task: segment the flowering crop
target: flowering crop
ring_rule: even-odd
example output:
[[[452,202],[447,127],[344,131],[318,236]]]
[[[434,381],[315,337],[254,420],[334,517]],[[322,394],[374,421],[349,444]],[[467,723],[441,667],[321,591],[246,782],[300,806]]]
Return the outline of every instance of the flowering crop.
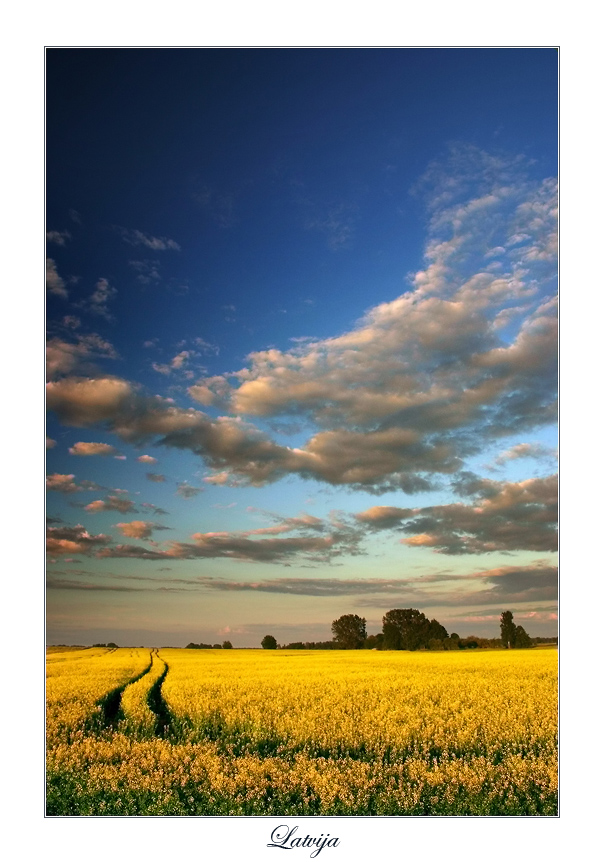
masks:
[[[46,699],[47,703],[46,724],[48,745],[67,744],[77,737],[82,737],[88,730],[97,725],[101,715],[104,699],[136,676],[140,675],[150,663],[149,649],[124,649],[110,650],[102,648],[51,654],[47,660]]]
[[[83,732],[48,747],[48,813],[110,814],[303,815],[494,814],[553,815],[557,805],[557,651],[543,650],[426,653],[349,651],[172,650],[153,654],[151,670],[123,690],[120,724],[99,733],[85,723]],[[73,657],[51,667],[57,678],[68,678],[72,696],[60,703],[82,703],[89,713],[91,693],[82,674],[73,669],[84,660]],[[149,651],[138,650],[137,667],[131,650],[131,680],[138,676]],[[90,658],[88,663],[117,662],[119,652]],[[158,737],[154,711],[160,707],[167,718]]]
[[[122,723],[120,728],[123,732],[144,737],[153,736],[156,729],[157,717],[148,704],[148,697],[152,689],[166,671],[167,667],[165,663],[155,651],[151,657],[152,663],[149,671],[136,682],[129,685],[125,690],[121,699],[121,709],[123,713]]]

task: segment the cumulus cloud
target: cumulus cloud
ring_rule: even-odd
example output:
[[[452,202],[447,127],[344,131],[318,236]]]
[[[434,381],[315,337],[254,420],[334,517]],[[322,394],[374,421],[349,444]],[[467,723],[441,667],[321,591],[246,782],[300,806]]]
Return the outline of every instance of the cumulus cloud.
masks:
[[[63,424],[79,427],[89,427],[104,422],[114,421],[121,411],[126,411],[131,402],[134,390],[130,383],[122,379],[105,377],[97,378],[81,378],[73,377],[50,382],[47,387],[47,407],[55,412]]]
[[[54,448],[57,444],[57,441],[47,436],[46,437],[46,449]]]
[[[47,532],[47,552],[52,555],[75,554],[88,554],[109,542],[111,538],[103,534],[91,535],[81,524],[74,527],[63,526],[59,527],[48,527]]]
[[[289,350],[268,349],[250,354],[246,367],[221,375],[199,379],[187,391],[198,403],[221,410],[218,418],[146,395],[129,382],[113,378],[58,380],[48,390],[48,404],[64,423],[84,427],[103,422],[122,439],[189,450],[203,458],[209,471],[205,483],[262,486],[290,475],[376,492],[401,489],[408,493],[433,489],[442,477],[460,472],[465,460],[499,437],[518,434],[556,421],[556,331],[554,234],[556,226],[556,182],[528,180],[523,159],[513,162],[468,148],[453,148],[445,162],[432,165],[422,184],[430,218],[422,269],[410,276],[409,288],[400,297],[372,308],[350,331],[332,338],[302,342]],[[252,416],[268,419],[278,417],[304,423],[308,439],[299,447],[282,446],[249,421]],[[185,367],[192,351],[182,351],[161,368],[165,373]],[[499,325],[509,314],[513,314],[511,328]],[[499,267],[490,272],[490,248]]]
[[[150,472],[145,474],[148,480],[157,483],[161,483],[166,481],[166,477],[164,475]]]
[[[157,459],[149,455],[145,454],[140,456],[136,459],[138,462],[145,463],[153,463],[151,464],[157,463]]]
[[[122,513],[135,512],[136,510],[132,501],[115,495],[109,495],[106,500],[96,500],[85,506],[85,510],[91,513],[95,513],[105,511],[117,511]]]
[[[556,551],[557,491],[557,475],[511,483],[502,483],[465,474],[454,485],[462,493],[475,498],[472,504],[457,503],[419,508],[401,508],[386,506],[376,506],[356,515],[357,521],[373,530],[396,529],[410,536],[401,540],[408,546],[431,548],[442,554],[466,554],[521,550],[542,551]]]
[[[48,292],[49,292],[64,299],[68,299],[68,294],[63,280],[59,275],[57,271],[55,261],[50,258],[46,258],[46,285]]]
[[[129,538],[145,539],[150,537],[155,526],[153,523],[139,520],[128,522],[121,522],[116,525],[123,535]]]
[[[56,231],[52,230],[46,232],[46,238],[47,242],[51,242],[63,246],[66,244],[66,241],[71,239],[71,235],[68,230],[60,231]]]
[[[117,451],[114,446],[105,443],[85,442],[77,442],[68,450],[70,454],[80,456],[87,456],[98,455],[102,456],[115,455]]]
[[[77,372],[93,372],[95,367],[93,363],[98,359],[118,359],[118,354],[112,344],[95,333],[85,335],[75,335],[75,341],[67,341],[58,337],[53,337],[48,341],[46,351],[46,370],[48,380],[52,380]]]
[[[46,477],[46,489],[49,491],[57,491],[63,493],[73,493],[87,491],[98,490],[99,486],[95,483],[87,480],[82,481],[78,485],[74,480],[76,475],[72,474],[61,474],[56,473],[50,474]]]

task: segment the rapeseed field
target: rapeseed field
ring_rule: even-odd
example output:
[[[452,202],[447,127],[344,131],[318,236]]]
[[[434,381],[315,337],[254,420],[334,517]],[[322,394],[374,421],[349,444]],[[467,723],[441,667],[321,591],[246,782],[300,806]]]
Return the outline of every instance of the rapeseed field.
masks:
[[[106,649],[54,652],[48,656],[47,711],[47,814],[52,815],[356,815],[462,815],[555,816],[557,812],[557,652],[549,649],[434,652],[376,651]]]

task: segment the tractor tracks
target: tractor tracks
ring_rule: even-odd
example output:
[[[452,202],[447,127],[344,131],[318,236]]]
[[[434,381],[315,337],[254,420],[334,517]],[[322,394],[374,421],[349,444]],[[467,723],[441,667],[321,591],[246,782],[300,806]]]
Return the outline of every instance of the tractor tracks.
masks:
[[[102,732],[113,732],[121,730],[127,733],[133,732],[135,736],[167,738],[171,727],[172,716],[162,695],[162,686],[169,669],[168,665],[160,655],[158,649],[151,649],[150,654],[150,661],[143,671],[108,693],[97,704],[99,708],[95,730]]]

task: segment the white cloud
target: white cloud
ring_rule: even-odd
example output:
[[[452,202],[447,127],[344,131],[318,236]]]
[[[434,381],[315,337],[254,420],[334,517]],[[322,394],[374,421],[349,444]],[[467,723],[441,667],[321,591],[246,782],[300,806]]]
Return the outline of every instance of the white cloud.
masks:
[[[80,456],[89,456],[98,455],[102,456],[115,455],[117,451],[114,446],[108,444],[91,442],[76,442],[69,450],[69,454]]]
[[[66,230],[62,231],[46,231],[46,239],[48,242],[52,242],[61,246],[65,245],[66,241],[71,239],[71,234]]]
[[[463,460],[500,436],[516,435],[555,421],[557,348],[556,309],[552,300],[557,263],[550,256],[555,218],[555,183],[534,183],[525,177],[523,159],[512,163],[470,148],[453,148],[447,163],[433,165],[424,181],[431,221],[422,270],[412,277],[411,288],[392,301],[373,307],[349,332],[331,338],[301,343],[289,350],[269,349],[250,354],[247,366],[230,373],[198,380],[187,392],[198,402],[231,414],[214,419],[197,410],[179,408],[163,400],[146,396],[126,380],[58,381],[48,393],[48,403],[66,423],[88,425],[105,420],[120,438],[136,442],[153,439],[160,445],[189,450],[203,457],[210,472],[203,480],[210,484],[266,484],[291,474],[378,492],[402,487],[407,492],[430,489],[437,477],[462,470]],[[282,446],[242,416],[281,417],[306,424],[307,440],[299,447]],[[194,353],[183,349],[167,363],[154,366],[160,373],[184,372]],[[489,273],[486,254],[491,247],[497,255],[502,269]],[[519,232],[524,239],[518,249],[508,242]],[[502,328],[510,319],[513,329]]]
[[[90,311],[109,320],[112,319],[107,307],[108,302],[116,296],[117,290],[109,284],[105,278],[98,279],[98,281],[92,294],[89,299],[88,307]]]
[[[46,370],[48,379],[53,380],[69,374],[95,371],[94,361],[98,359],[117,359],[118,355],[113,345],[93,332],[87,335],[75,335],[75,341],[69,341],[56,337],[51,338],[47,343],[46,354]]]
[[[136,229],[131,230],[122,228],[120,232],[124,240],[130,244],[136,246],[143,246],[149,248],[154,251],[175,250],[179,251],[181,248],[179,244],[173,240],[166,237],[155,237],[144,233]]]
[[[64,299],[68,299],[68,294],[63,280],[59,275],[57,271],[55,261],[50,258],[46,258],[46,287],[49,292]]]

